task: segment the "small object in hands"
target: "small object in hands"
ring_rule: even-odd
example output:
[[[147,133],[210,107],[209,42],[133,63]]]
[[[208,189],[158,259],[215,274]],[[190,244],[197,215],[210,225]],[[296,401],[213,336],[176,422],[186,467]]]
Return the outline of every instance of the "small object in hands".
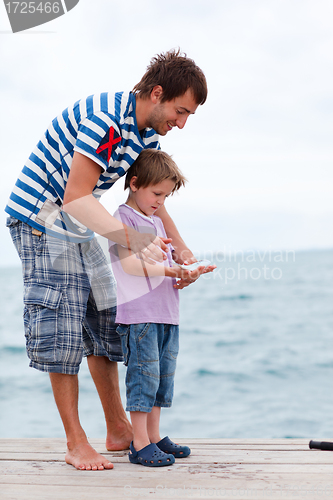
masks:
[[[333,451],[333,442],[326,442],[324,441],[320,442],[311,440],[309,443],[309,448],[312,449],[316,449]]]
[[[178,266],[184,269],[191,271],[195,270],[199,267],[203,266],[206,267],[210,265],[212,263],[208,260],[206,259],[204,260],[200,260],[192,264],[186,265],[180,265]]]

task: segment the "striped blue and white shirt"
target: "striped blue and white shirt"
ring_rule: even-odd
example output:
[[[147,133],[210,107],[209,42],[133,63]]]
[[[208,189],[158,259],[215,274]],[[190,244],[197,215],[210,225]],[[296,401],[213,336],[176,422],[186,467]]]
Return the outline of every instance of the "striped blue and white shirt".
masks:
[[[88,241],[93,237],[93,233],[61,210],[66,185],[74,153],[76,151],[90,158],[101,166],[103,170],[93,191],[93,195],[98,198],[118,180],[127,171],[143,149],[150,148],[159,149],[158,135],[151,127],[139,132],[135,115],[136,103],[134,94],[120,92],[115,94],[105,93],[97,94],[78,101],[73,106],[66,109],[52,122],[28,159],[16,183],[5,210],[9,214],[37,229],[62,239],[69,239],[76,242]]]

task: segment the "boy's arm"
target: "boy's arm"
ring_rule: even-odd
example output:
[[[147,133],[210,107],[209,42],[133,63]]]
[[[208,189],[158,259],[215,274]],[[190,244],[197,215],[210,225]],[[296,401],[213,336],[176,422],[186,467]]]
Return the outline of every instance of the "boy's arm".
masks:
[[[178,278],[188,278],[191,276],[191,272],[183,269],[177,266],[173,267],[169,267],[158,264],[149,264],[143,261],[140,254],[138,259],[137,255],[132,252],[123,246],[117,245],[117,249],[120,262],[124,271],[128,274],[141,277],[147,276],[151,277],[156,276],[164,276]]]
[[[174,255],[174,259],[176,263],[182,264],[186,261],[188,263],[192,263],[197,261],[190,249],[187,246],[181,236],[175,224],[164,206],[162,206],[156,211],[155,215],[158,215],[162,220],[167,236],[172,239],[172,244],[175,250]]]
[[[182,264],[186,261],[187,265],[196,262],[197,260],[191,251],[186,245],[179,233],[176,226],[164,206],[161,206],[156,213],[162,220],[164,226],[168,237],[172,239],[172,244],[175,249],[174,255],[173,257],[176,263]],[[216,267],[214,264],[206,267],[202,266],[193,271],[186,277],[181,277],[181,278],[174,287],[178,289],[182,289],[193,283],[203,274],[213,271]]]

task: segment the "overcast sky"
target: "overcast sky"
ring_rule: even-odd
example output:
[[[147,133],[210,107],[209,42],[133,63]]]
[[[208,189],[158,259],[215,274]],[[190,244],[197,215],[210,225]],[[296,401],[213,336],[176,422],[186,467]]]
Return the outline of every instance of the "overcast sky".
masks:
[[[160,2],[151,0],[118,2],[111,0],[80,0],[79,4],[67,14],[45,25],[12,35],[4,4],[0,4],[0,41],[1,169],[0,198],[4,206],[23,164],[51,120],[71,103],[94,92],[129,90],[139,81],[153,55],[178,46],[204,70],[208,81],[209,96],[205,105],[199,108],[183,130],[174,130],[161,140],[162,148],[172,155],[189,180],[188,186],[168,201],[167,207],[188,244],[195,251],[271,249],[305,249],[333,247],[333,4],[332,0],[191,0]],[[4,212],[1,219],[0,265],[10,265],[18,261],[4,225]],[[121,181],[104,196],[103,204],[112,212],[125,198]]]

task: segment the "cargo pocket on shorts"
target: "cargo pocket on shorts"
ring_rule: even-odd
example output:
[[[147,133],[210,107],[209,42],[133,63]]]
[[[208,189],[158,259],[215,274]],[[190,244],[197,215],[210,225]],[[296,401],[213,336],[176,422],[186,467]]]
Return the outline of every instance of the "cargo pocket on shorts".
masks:
[[[152,323],[133,324],[133,334],[136,341],[137,355],[138,363],[141,369],[141,373],[146,376],[156,379],[160,379],[160,368],[159,335],[160,325]]]
[[[57,338],[60,325],[59,310],[62,298],[62,293],[59,285],[55,285],[51,286],[47,283],[37,282],[32,282],[26,286],[24,297],[24,321],[27,353],[29,358],[36,363],[54,363],[58,361],[57,344]]]
[[[124,359],[124,365],[128,367],[129,355],[129,336],[130,326],[128,325],[123,325],[119,324],[116,330],[116,331],[120,337],[121,341],[122,350]]]

